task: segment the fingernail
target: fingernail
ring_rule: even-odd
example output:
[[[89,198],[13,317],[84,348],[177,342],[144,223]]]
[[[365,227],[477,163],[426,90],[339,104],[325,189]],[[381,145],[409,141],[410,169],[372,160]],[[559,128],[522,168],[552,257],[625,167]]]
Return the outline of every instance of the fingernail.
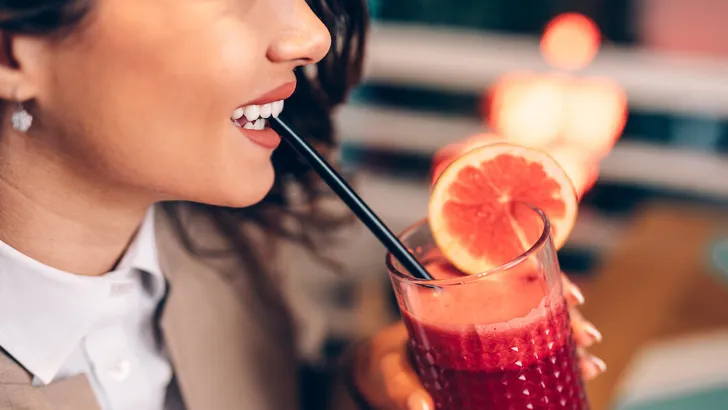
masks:
[[[607,370],[606,363],[601,359],[595,356],[590,355],[587,360],[588,360],[590,364],[585,372],[584,377],[588,380],[594,379],[599,375]]]
[[[601,333],[593,324],[589,322],[586,322],[583,324],[584,330],[591,338],[597,342],[601,342],[603,337]]]
[[[577,301],[579,305],[583,305],[585,302],[585,298],[583,294],[579,288],[574,284],[570,282],[570,284],[569,282],[570,287],[569,291],[574,297]]]
[[[408,410],[431,410],[428,401],[419,393],[415,393],[408,398],[407,405]]]
[[[607,370],[607,366],[605,362],[601,359],[595,356],[591,356],[591,360],[599,370],[601,374]]]

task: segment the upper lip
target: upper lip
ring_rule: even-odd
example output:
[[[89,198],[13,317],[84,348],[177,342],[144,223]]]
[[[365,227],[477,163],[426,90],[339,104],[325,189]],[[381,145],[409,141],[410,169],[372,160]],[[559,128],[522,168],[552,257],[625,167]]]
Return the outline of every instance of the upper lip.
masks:
[[[264,94],[256,99],[244,104],[243,107],[251,105],[262,105],[273,102],[287,99],[294,93],[296,86],[296,81],[291,81],[280,86]]]

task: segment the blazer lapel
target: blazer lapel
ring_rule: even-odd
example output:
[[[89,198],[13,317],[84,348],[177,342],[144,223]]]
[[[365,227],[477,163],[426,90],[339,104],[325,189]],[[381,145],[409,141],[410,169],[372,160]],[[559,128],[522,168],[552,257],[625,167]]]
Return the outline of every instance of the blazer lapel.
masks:
[[[84,374],[79,376],[70,377],[40,388],[48,399],[52,409],[57,410],[100,410],[100,407],[87,378]]]
[[[23,368],[0,350],[0,409],[58,410],[101,410],[91,387],[85,375],[81,375],[68,378],[50,384],[46,386],[36,387],[32,385],[32,376]]]
[[[296,391],[296,376],[289,370],[296,367],[291,358],[282,353],[281,344],[260,329],[260,320],[266,319],[256,317],[242,297],[238,287],[233,285],[230,275],[240,277],[244,275],[234,257],[217,258],[207,261],[190,254],[180,239],[169,215],[161,211],[156,213],[158,246],[160,263],[169,283],[169,293],[162,313],[161,326],[166,345],[171,357],[180,389],[188,410],[267,409],[283,410],[297,408],[296,397],[290,393]],[[187,231],[198,241],[206,246],[227,246],[209,224],[203,223],[199,226],[186,226]]]

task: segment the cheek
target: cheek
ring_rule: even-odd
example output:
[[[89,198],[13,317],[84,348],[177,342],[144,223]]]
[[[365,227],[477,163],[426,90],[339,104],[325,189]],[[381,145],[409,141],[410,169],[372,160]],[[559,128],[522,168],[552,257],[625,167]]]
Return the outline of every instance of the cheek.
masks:
[[[258,91],[255,86],[256,68],[262,64],[260,55],[265,57],[264,50],[256,50],[256,42],[243,43],[232,40],[234,32],[243,36],[244,32],[231,28],[206,31],[194,36],[185,36],[181,34],[173,39],[163,39],[157,42],[128,43],[115,38],[104,45],[94,57],[96,67],[102,67],[93,83],[108,92],[105,116],[110,123],[126,128],[136,124],[136,133],[156,136],[172,143],[184,141],[189,144],[212,145],[221,142],[218,137],[230,124],[228,120],[231,113],[239,105],[254,97],[254,93]]]
[[[56,63],[59,70],[46,107],[64,107],[50,114],[55,126],[72,127],[74,151],[93,162],[111,178],[164,193],[173,198],[240,206],[252,204],[265,194],[272,184],[273,175],[269,152],[247,141],[228,119],[233,109],[256,96],[256,67],[264,66],[265,50],[258,46],[255,36],[229,23],[188,36],[183,32],[154,41],[118,35],[97,39],[92,47],[83,51],[83,55],[69,54]]]

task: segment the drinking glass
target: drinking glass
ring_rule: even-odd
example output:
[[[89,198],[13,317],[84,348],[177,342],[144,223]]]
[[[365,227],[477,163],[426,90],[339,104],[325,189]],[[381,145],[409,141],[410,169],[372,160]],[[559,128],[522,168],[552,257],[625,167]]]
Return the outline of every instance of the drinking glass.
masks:
[[[462,275],[447,261],[436,245],[426,219],[417,223],[400,236],[405,245],[437,280],[431,281],[419,280],[408,274],[390,253],[387,257],[387,263],[400,311],[409,333],[409,348],[414,366],[425,387],[432,396],[437,410],[564,409],[584,410],[589,408],[585,394],[572,333],[567,303],[563,295],[561,274],[551,236],[551,225],[543,211],[529,207],[539,222],[539,229],[531,229],[533,238],[524,238],[526,251],[500,266],[476,275]]]

